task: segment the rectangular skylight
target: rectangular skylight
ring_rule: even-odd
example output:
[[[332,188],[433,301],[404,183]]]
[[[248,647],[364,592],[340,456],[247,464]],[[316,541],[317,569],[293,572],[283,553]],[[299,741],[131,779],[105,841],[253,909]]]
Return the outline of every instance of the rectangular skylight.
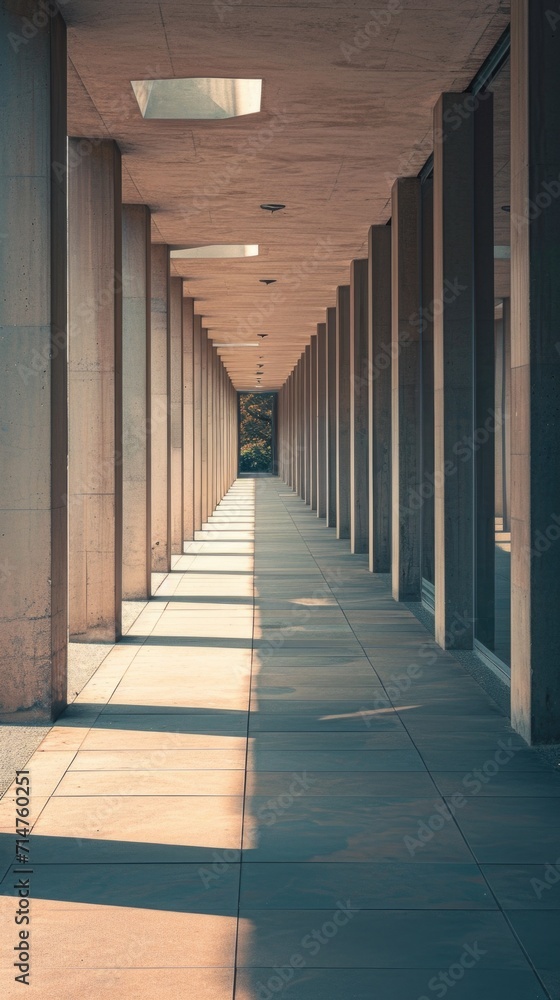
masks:
[[[155,119],[216,120],[258,113],[261,109],[262,79],[190,78],[179,79],[130,81],[141,112],[144,118]]]
[[[188,248],[175,248],[170,251],[170,255],[171,259],[201,259],[238,258],[258,256],[259,252],[259,245],[210,245]]]

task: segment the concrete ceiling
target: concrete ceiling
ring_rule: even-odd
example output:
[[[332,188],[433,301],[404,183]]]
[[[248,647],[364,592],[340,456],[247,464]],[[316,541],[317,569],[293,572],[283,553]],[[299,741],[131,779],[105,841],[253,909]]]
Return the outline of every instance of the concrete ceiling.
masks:
[[[69,0],[61,6],[69,29],[69,134],[116,139],[123,153],[123,201],[147,203],[152,211],[154,241],[173,245],[260,244],[260,256],[238,260],[175,260],[171,271],[185,279],[185,294],[193,297],[205,328],[216,343],[257,341],[257,333],[268,333],[257,349],[219,350],[237,388],[253,388],[258,354],[265,357],[263,389],[281,386],[329,306],[334,305],[336,285],[348,283],[350,260],[366,255],[368,226],[389,220],[391,183],[394,176],[416,174],[431,150],[432,109],[441,91],[465,88],[509,22],[509,0],[374,0],[299,0],[218,0],[202,4],[179,0]],[[258,77],[264,79],[262,112],[247,117],[209,122],[143,120],[129,81],[182,77]],[[258,208],[262,202],[284,202],[286,210],[272,216]],[[265,286],[258,279],[276,278],[276,284]],[[371,39],[363,31],[369,23]]]

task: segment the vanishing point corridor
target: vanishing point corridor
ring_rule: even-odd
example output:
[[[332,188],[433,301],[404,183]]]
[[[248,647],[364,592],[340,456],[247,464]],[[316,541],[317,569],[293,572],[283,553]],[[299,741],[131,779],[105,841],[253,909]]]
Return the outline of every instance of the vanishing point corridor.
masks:
[[[507,720],[451,653],[442,650],[408,609],[392,600],[386,578],[369,574],[366,556],[354,556],[279,478],[239,478],[174,566],[126,636],[113,648],[81,693],[61,716],[28,765],[33,790],[29,866],[32,885],[34,978],[26,994],[46,1000],[171,998],[175,1000],[265,1000],[284,995],[292,1000],[424,1000],[449,994],[456,1000],[543,1000],[558,987],[558,952],[554,942],[560,927],[560,889],[544,875],[558,854],[560,776],[511,729]],[[13,789],[0,803],[3,941],[13,936]],[[3,998],[18,997],[20,986],[6,973]]]

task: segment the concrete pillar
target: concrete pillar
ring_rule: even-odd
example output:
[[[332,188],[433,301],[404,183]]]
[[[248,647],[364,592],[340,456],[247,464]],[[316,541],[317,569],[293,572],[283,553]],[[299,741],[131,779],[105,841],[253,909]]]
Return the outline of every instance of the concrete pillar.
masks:
[[[474,187],[475,133],[471,94],[447,93],[441,96],[434,111],[434,134],[442,138],[434,144],[434,301],[438,306],[434,311],[435,543],[435,639],[444,648],[471,649],[473,644],[474,599],[475,455],[473,449],[463,448],[464,454],[457,449],[461,443],[472,439],[474,426],[475,302],[475,191]],[[492,187],[491,157],[487,181]],[[461,115],[461,126],[457,128],[455,117]]]
[[[326,335],[326,394],[327,398],[326,413],[326,519],[328,527],[336,527],[336,491],[337,473],[336,450],[336,308],[327,308]]]
[[[183,404],[182,396],[183,384],[182,362],[183,358],[182,329],[183,313],[182,278],[173,276],[170,281],[169,334],[169,368],[168,372],[170,420],[169,447],[169,506],[171,555],[182,555],[184,538],[183,525]]]
[[[150,400],[151,227],[150,210],[146,205],[123,205],[123,292],[122,389],[123,411],[123,565],[122,572],[123,600],[147,600],[150,595],[151,572],[150,511]]]
[[[207,520],[213,511],[214,507],[213,502],[213,471],[214,449],[213,430],[214,432],[214,412],[213,353],[211,340],[207,337],[206,343],[207,361],[207,398],[206,413],[207,427],[206,448],[207,454],[206,475],[207,479],[206,494],[206,511],[205,520]]]
[[[292,378],[292,398],[290,424],[291,429],[290,431],[289,446],[291,450],[293,465],[293,480],[292,487],[296,493],[300,494],[301,484],[301,450],[299,446],[299,436],[300,432],[299,417],[300,366],[299,361],[294,370]]]
[[[302,416],[303,382],[303,357],[300,357],[295,372],[293,415],[293,424],[291,442],[295,467],[295,478],[294,489],[299,496],[303,498],[304,468],[304,429]]]
[[[336,323],[336,438],[337,462],[337,538],[342,539],[350,538],[350,286],[339,286],[337,290]]]
[[[193,515],[194,531],[201,531],[202,521],[202,328],[200,316],[195,316],[193,331],[193,492],[194,510]]]
[[[209,514],[208,489],[208,341],[206,329],[202,328],[201,337],[201,501],[202,523],[206,522]]]
[[[184,540],[192,540],[194,536],[194,508],[195,504],[194,491],[194,367],[193,363],[194,337],[194,302],[193,298],[183,297],[183,340],[182,344],[183,360],[182,366],[183,372],[183,406],[182,410],[183,422],[183,528]]]
[[[495,458],[493,437],[495,400],[494,318],[495,314],[494,261],[494,157],[493,96],[489,94],[479,106],[474,117],[474,226],[475,308],[474,329],[475,357],[475,429],[480,429],[482,434],[476,434],[475,475],[475,632],[474,637],[489,649],[494,649],[495,633]]]
[[[219,387],[219,361],[216,347],[212,347],[213,379],[213,396],[214,400],[213,413],[213,465],[212,476],[213,480],[212,511],[216,506],[221,498],[219,490],[219,453],[220,431],[220,410]]]
[[[312,510],[317,510],[317,335],[312,335],[310,343],[310,414],[309,418],[310,422],[310,506]]]
[[[391,305],[391,227],[383,225],[369,227],[368,278],[369,293],[368,326],[369,416],[368,464],[369,482],[369,567],[371,572],[388,574],[391,570],[391,326],[392,322]]]
[[[421,359],[420,355],[421,297],[420,239],[421,233],[420,196],[420,181],[416,178],[400,178],[394,184],[392,194],[392,492],[392,591],[395,600],[419,601],[421,597],[421,436],[420,401]]]
[[[69,367],[68,371],[70,544],[69,577],[70,636],[77,642],[115,642],[121,632],[122,580],[122,252],[121,165],[120,150],[112,140],[97,142],[86,156],[80,155],[81,139],[69,138],[68,155],[74,164],[69,173],[68,210],[69,266]]]
[[[424,180],[421,187],[422,237],[422,313],[421,330],[422,379],[421,392],[422,422],[422,482],[427,485],[424,491],[421,510],[422,524],[422,599],[427,601],[430,607],[434,608],[435,578],[434,501],[434,338],[434,251],[433,228],[433,175]],[[491,260],[490,265],[493,279],[494,264]],[[493,137],[490,137],[490,146],[493,146]],[[489,213],[493,218],[493,208]]]
[[[3,142],[0,170],[0,266],[2,326],[0,330],[0,368],[3,377],[0,398],[0,518],[0,582],[2,586],[2,636],[0,644],[0,714],[5,722],[17,711],[19,721],[53,720],[67,704],[67,531],[66,302],[66,28],[60,15],[46,18],[47,23],[24,40],[22,32],[36,5],[20,3],[0,7],[0,35],[2,100],[0,108]],[[10,34],[23,41],[17,49],[10,43]]]
[[[512,481],[511,508],[512,554],[512,721],[516,729],[531,743],[560,743],[560,571],[560,463],[557,450],[560,437],[560,353],[557,345],[560,322],[560,284],[558,280],[558,234],[560,230],[560,202],[557,183],[560,172],[560,25],[556,6],[542,0],[514,0],[512,7],[512,276],[512,347]]]
[[[326,383],[327,373],[326,365],[327,357],[326,324],[319,324],[317,328],[317,515],[321,518],[326,518],[327,506],[327,442],[326,438],[327,428],[327,387]]]
[[[303,412],[302,417],[304,425],[304,460],[305,464],[304,473],[304,487],[303,498],[307,506],[311,504],[311,346],[310,344],[305,348],[304,361],[304,381],[303,404]]]
[[[368,259],[352,260],[350,275],[350,544],[352,553],[368,553],[369,517],[368,429],[369,409],[368,338]]]
[[[169,247],[163,244],[154,244],[151,251],[151,482],[151,567],[153,572],[170,572],[169,470],[169,396],[168,373],[169,337]]]

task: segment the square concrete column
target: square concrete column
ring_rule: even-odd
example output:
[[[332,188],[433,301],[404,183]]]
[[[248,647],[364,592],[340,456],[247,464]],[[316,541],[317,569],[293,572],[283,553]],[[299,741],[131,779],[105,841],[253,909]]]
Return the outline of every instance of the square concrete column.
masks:
[[[297,364],[290,377],[292,385],[290,404],[290,473],[291,479],[290,485],[297,494],[297,440],[296,436],[297,432],[296,424],[297,404]]]
[[[420,239],[421,235],[420,182],[417,178],[400,178],[394,184],[392,194],[392,498],[392,592],[395,600],[416,601],[421,600],[421,417],[420,413],[421,387],[421,294]]]
[[[202,324],[201,317],[195,315],[193,331],[193,502],[194,510],[193,515],[194,531],[201,531],[202,521],[202,335]]]
[[[208,487],[208,461],[209,455],[208,432],[208,344],[207,331],[202,327],[201,340],[201,501],[202,523],[204,524],[207,520],[209,512]]]
[[[309,418],[310,422],[310,506],[312,510],[317,510],[317,335],[312,335],[310,343],[310,414]]]
[[[182,554],[183,550],[183,407],[182,393],[183,383],[182,361],[183,357],[182,330],[183,313],[182,278],[174,276],[170,278],[169,333],[169,366],[168,373],[170,420],[169,447],[169,499],[171,555]]]
[[[337,290],[336,323],[336,438],[337,460],[337,538],[342,539],[350,538],[350,286],[339,286]]]
[[[169,247],[163,244],[153,244],[151,252],[151,433],[150,437],[151,451],[151,564],[152,572],[169,572],[171,554],[170,539],[169,494],[169,425],[170,419],[168,365],[169,349],[169,306],[170,294]]]
[[[391,329],[392,322],[391,301],[391,227],[386,225],[370,226],[369,237],[368,270],[369,300],[368,334],[369,411],[368,467],[370,500],[369,505],[369,567],[371,572],[388,574],[391,570]]]
[[[211,340],[207,337],[206,345],[207,357],[207,405],[206,409],[207,425],[207,464],[206,468],[207,482],[207,488],[206,496],[207,502],[205,520],[207,520],[212,513],[214,508],[213,499],[213,473],[214,451],[214,381],[213,350]]]
[[[369,409],[368,342],[368,259],[352,261],[350,272],[350,541],[352,553],[368,553],[369,519],[368,429]]]
[[[0,254],[1,293],[0,364],[2,379],[0,398],[0,518],[0,581],[2,588],[0,659],[0,718],[7,722],[16,711],[20,721],[51,721],[65,707],[67,695],[67,541],[66,278],[66,28],[60,15],[50,17],[23,42],[23,31],[36,10],[35,4],[19,3],[0,7],[0,35],[2,99],[0,109],[3,143],[0,171]],[[22,39],[22,45],[16,49],[10,41],[10,34]]]
[[[494,649],[495,633],[495,564],[496,552],[495,459],[495,365],[494,342],[495,333],[494,228],[494,120],[493,95],[487,94],[474,115],[474,174],[475,304],[474,334],[475,346],[475,425],[474,440],[476,445],[475,468],[475,612],[475,638],[489,649]]]
[[[476,234],[475,161],[475,119],[478,112],[472,109],[473,98],[471,94],[450,93],[441,95],[434,112],[434,134],[440,139],[434,143],[434,305],[434,412],[435,446],[434,480],[435,498],[434,514],[435,542],[435,638],[443,648],[471,649],[473,644],[475,521],[475,449],[464,444],[472,440],[475,429],[475,352],[477,287],[475,282]],[[482,187],[493,188],[492,156],[487,154],[486,173]],[[492,343],[493,306],[490,301],[486,331]],[[462,121],[457,128],[457,115]]]
[[[150,597],[151,567],[150,513],[150,400],[151,228],[150,210],[146,205],[123,205],[123,343],[122,347],[123,451],[122,463],[123,467],[123,600],[146,600]]]
[[[114,643],[121,633],[122,591],[122,252],[121,157],[116,143],[111,140],[98,141],[87,156],[80,155],[81,139],[70,138],[67,151],[74,167],[69,171],[68,214],[69,262],[68,270],[69,348],[68,391],[69,421],[69,584],[70,636],[76,641]]]
[[[327,357],[326,324],[318,324],[317,331],[317,515],[321,518],[326,518],[327,502],[327,443],[326,439],[327,427],[327,390],[326,379],[327,375],[326,366]]]
[[[304,425],[304,491],[303,495],[306,505],[311,505],[311,453],[312,449],[311,444],[311,346],[310,344],[305,348],[304,359],[304,377],[303,412],[302,416]]]
[[[183,340],[182,344],[183,360],[183,511],[183,530],[184,540],[192,540],[194,536],[194,508],[195,504],[194,491],[194,337],[194,299],[187,297],[183,297]]]
[[[299,496],[303,498],[304,484],[304,458],[305,454],[304,441],[303,398],[303,355],[296,366],[295,379],[292,441],[293,457],[295,464],[295,474],[296,478],[294,488]]]
[[[326,519],[328,527],[336,527],[336,490],[337,474],[336,451],[336,308],[327,308],[326,335],[326,478]]]
[[[512,265],[512,408],[512,484],[511,507],[512,554],[512,695],[512,720],[516,729],[531,743],[560,742],[560,509],[560,463],[557,446],[560,439],[560,283],[558,279],[558,242],[560,230],[560,27],[557,6],[543,0],[514,0],[512,7],[512,195],[511,207]]]

